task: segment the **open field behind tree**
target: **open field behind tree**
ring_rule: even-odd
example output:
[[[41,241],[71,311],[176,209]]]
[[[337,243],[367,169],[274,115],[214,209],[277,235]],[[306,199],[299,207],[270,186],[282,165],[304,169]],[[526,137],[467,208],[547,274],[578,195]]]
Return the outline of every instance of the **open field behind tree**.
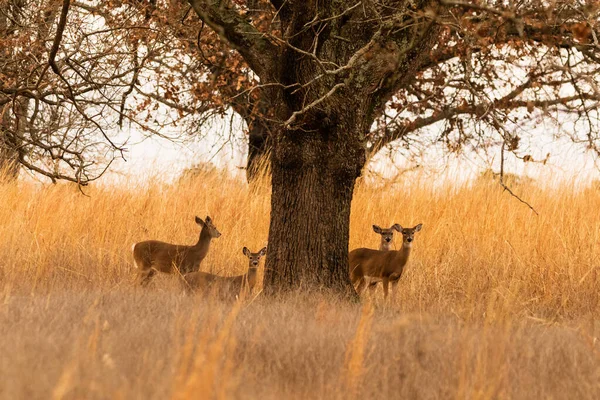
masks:
[[[0,398],[7,398],[255,398],[527,398],[600,398],[600,191],[594,188],[576,190],[568,185],[550,189],[528,183],[516,189],[539,211],[539,217],[508,194],[495,182],[480,180],[471,185],[430,188],[424,179],[384,188],[360,184],[352,204],[350,248],[379,246],[379,236],[372,231],[372,225],[424,223],[397,291],[384,306],[380,289],[371,303],[367,293],[362,304],[345,303],[327,296],[309,298],[298,293],[275,299],[256,297],[232,304],[183,295],[176,277],[158,274],[146,290],[136,287],[130,245],[150,238],[187,245],[196,242],[199,231],[193,217],[210,215],[223,235],[214,242],[200,269],[224,275],[242,274],[248,268],[243,245],[256,252],[267,242],[270,196],[266,182],[251,192],[245,184],[213,171],[175,185],[90,187],[84,197],[75,186],[63,184],[42,187],[19,181],[0,185]]]

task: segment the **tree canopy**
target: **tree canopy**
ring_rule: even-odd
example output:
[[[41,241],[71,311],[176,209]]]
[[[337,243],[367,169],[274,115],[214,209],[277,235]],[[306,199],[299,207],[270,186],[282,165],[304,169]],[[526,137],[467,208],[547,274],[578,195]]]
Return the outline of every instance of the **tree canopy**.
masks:
[[[282,121],[273,121],[259,93],[266,82],[263,76],[282,47],[295,49],[284,28],[287,14],[299,8],[316,14],[304,28],[322,41],[335,21],[369,28],[369,48],[362,49],[369,58],[374,55],[385,63],[386,45],[403,45],[402,32],[412,31],[415,23],[435,41],[407,84],[399,84],[380,100],[374,124],[366,135],[368,156],[393,143],[408,148],[422,140],[419,133],[432,124],[441,124],[434,140],[444,143],[449,151],[488,146],[503,141],[524,160],[532,160],[518,151],[520,138],[527,135],[527,120],[541,117],[551,120],[568,119],[570,128],[556,130],[597,153],[597,36],[598,5],[593,2],[548,2],[532,1],[508,3],[494,1],[350,2],[340,6],[340,15],[327,15],[326,7],[317,3],[250,1],[223,2],[95,1],[57,3],[50,1],[4,0],[0,21],[0,106],[2,110],[1,154],[29,169],[56,179],[68,179],[83,182],[100,175],[107,163],[121,150],[122,144],[113,142],[114,126],[127,123],[157,135],[163,126],[175,124],[189,134],[197,134],[210,116],[232,110],[246,122],[250,143],[250,157],[267,152],[271,135]],[[318,57],[319,39],[305,48],[295,48],[322,72],[318,80],[345,77],[360,59],[353,58],[354,65],[333,63]],[[172,110],[166,118],[154,118],[151,112],[160,106]],[[233,18],[230,32],[217,27],[222,18]],[[203,10],[200,21],[194,14],[192,7]],[[260,35],[260,41],[246,41],[253,35]],[[386,81],[392,82],[394,73],[389,72]],[[413,36],[413,47],[421,34]],[[97,163],[100,154],[106,163]],[[65,13],[61,28],[61,10]],[[344,42],[343,35],[334,40]]]

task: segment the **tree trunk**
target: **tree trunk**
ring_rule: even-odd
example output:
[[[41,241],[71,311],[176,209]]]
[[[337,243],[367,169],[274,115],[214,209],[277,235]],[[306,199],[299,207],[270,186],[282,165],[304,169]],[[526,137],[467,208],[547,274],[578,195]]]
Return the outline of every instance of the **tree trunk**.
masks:
[[[5,107],[0,116],[0,177],[10,180],[13,180],[17,178],[19,173],[20,165],[18,161],[19,154],[17,149],[18,145],[11,130],[11,116],[9,112],[10,107]],[[19,103],[17,102],[18,107],[21,108]]]
[[[14,180],[18,177],[20,164],[17,162],[18,157],[18,153],[9,147],[5,147],[3,138],[0,138],[0,178],[9,180],[10,181]]]
[[[17,162],[18,154],[12,142],[10,135],[10,105],[4,105],[0,107],[0,177],[11,180],[17,177],[19,170],[19,166]],[[15,27],[11,22],[14,20],[14,16],[8,14],[9,9],[7,6],[5,11],[0,13],[0,35],[5,38],[13,34]],[[3,51],[0,55],[0,65],[4,66],[9,65],[10,53],[6,56]],[[18,11],[21,6],[20,2],[15,2],[13,6],[10,10],[16,9]],[[11,76],[11,71],[3,70],[0,75],[4,75]]]
[[[249,124],[248,155],[246,169],[246,174],[247,182],[251,184],[261,177],[264,172],[268,169],[270,162],[271,144],[269,130],[265,123],[256,119]]]
[[[272,189],[270,230],[264,289],[267,294],[298,289],[325,289],[348,295],[355,295],[348,273],[348,246],[351,203],[355,181],[364,163],[364,149],[359,142],[343,131],[343,127],[333,130],[325,127],[313,132],[286,131],[277,136],[272,159]],[[339,140],[339,135],[344,135],[345,140]]]

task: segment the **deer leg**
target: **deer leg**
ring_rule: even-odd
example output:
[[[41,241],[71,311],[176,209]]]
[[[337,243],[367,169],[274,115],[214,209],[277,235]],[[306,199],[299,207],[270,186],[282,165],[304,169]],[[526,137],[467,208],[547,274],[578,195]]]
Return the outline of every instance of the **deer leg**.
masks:
[[[156,274],[156,270],[152,268],[149,269],[141,271],[139,277],[140,285],[143,286],[147,286],[147,285],[155,274]]]
[[[395,299],[397,295],[397,290],[399,279],[395,279],[397,280],[392,281],[392,295]]]
[[[358,293],[359,297],[364,289],[366,282],[364,277],[361,277],[359,281],[359,283],[356,289],[357,295]]]
[[[376,289],[378,281],[370,281],[368,287],[370,295],[373,295]]]
[[[401,275],[395,273],[390,276],[390,279],[392,283],[392,292],[394,299],[396,296],[398,283],[401,276]]]
[[[389,277],[385,276],[383,277],[382,278],[383,288],[384,294],[384,298],[387,298],[388,294]]]

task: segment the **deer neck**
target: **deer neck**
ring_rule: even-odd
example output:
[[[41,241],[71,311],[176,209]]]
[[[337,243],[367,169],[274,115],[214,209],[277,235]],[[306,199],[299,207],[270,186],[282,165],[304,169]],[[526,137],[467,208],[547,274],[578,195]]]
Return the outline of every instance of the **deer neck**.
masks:
[[[256,284],[256,273],[257,269],[251,266],[248,268],[248,272],[247,272],[243,275],[242,276],[242,287],[245,287],[249,289],[253,289]]]
[[[253,289],[256,283],[257,273],[257,268],[251,266],[246,274],[245,279],[249,288]]]
[[[387,242],[384,240],[382,240],[380,246],[379,250],[383,251],[387,251],[392,250],[392,242]]]
[[[198,241],[194,247],[198,253],[199,253],[203,256],[207,254],[209,249],[211,240],[212,238],[208,230],[209,229],[203,228],[201,231],[200,236]]]
[[[396,259],[397,263],[401,266],[404,266],[408,260],[409,257],[411,252],[412,247],[411,245],[407,245],[403,242],[402,248],[396,252]]]

